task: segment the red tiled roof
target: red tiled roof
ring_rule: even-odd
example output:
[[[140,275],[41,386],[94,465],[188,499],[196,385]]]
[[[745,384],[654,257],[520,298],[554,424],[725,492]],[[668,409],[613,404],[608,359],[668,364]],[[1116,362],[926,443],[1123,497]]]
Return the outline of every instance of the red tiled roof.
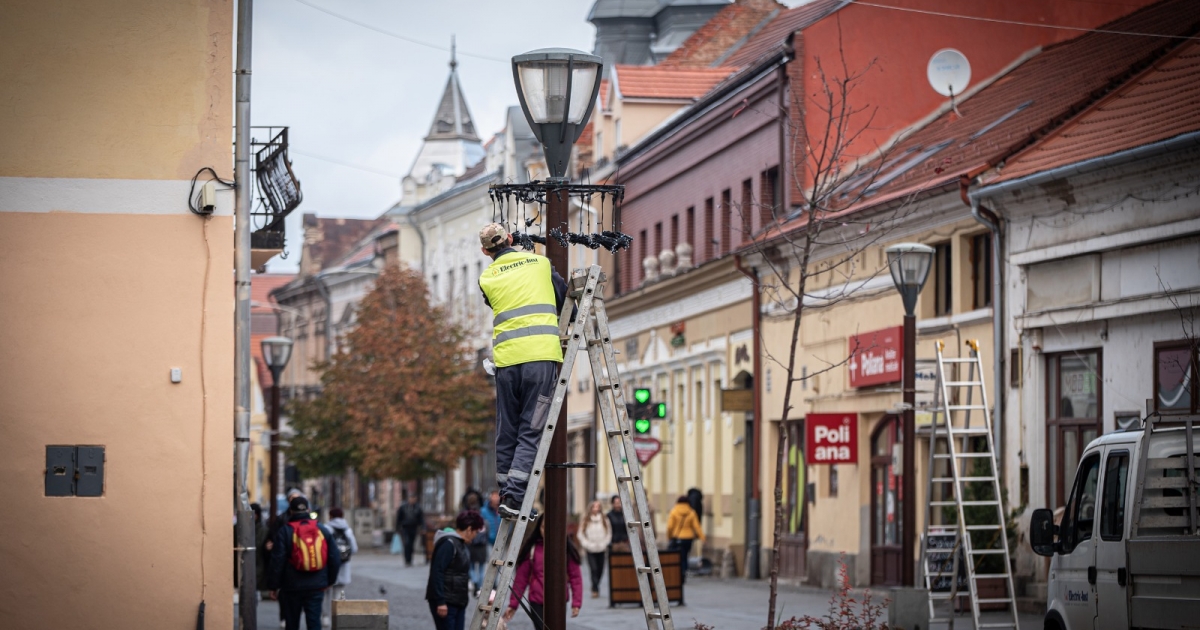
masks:
[[[874,192],[878,196],[941,179],[948,172],[973,175],[985,165],[995,165],[1049,133],[1132,78],[1138,72],[1180,44],[1180,40],[1093,32],[1047,48],[958,105],[959,115],[950,110],[898,144],[888,154],[875,177]],[[1107,30],[1175,35],[1192,32],[1200,23],[1200,4],[1192,0],[1164,0],[1109,24]]]
[[[663,66],[700,68],[711,67],[738,48],[747,37],[785,7],[774,0],[737,0],[723,8],[686,39],[684,43],[658,65]]]
[[[303,261],[307,268],[300,271],[312,273],[334,262],[347,254],[350,249],[362,238],[378,227],[390,221],[386,216],[376,219],[356,219],[319,217],[312,214],[303,215],[304,228],[317,228],[320,237],[314,242],[305,244],[307,259]]]
[[[272,304],[276,301],[270,296],[270,292],[276,288],[283,286],[295,279],[296,274],[264,273],[251,275],[251,290],[252,312],[265,312],[269,313],[274,311],[268,307],[256,306],[256,304]]]
[[[1136,78],[1055,133],[1008,162],[1001,171],[1000,176],[988,183],[1009,180],[1168,139],[1181,134],[1200,130],[1200,43],[1190,42],[1181,46],[1145,73]]]
[[[585,146],[590,147],[593,142],[593,123],[590,119],[588,122],[580,133],[579,139],[575,143],[576,146]]]
[[[790,35],[796,31],[802,30],[824,18],[846,4],[846,0],[815,0],[809,3],[782,12],[755,34],[723,63],[728,66],[740,68],[751,65],[759,59],[782,48]]]
[[[636,66],[616,65],[613,70],[614,81],[622,97],[627,98],[641,98],[675,100],[698,99],[735,70],[729,67],[707,68],[675,68],[656,66]]]

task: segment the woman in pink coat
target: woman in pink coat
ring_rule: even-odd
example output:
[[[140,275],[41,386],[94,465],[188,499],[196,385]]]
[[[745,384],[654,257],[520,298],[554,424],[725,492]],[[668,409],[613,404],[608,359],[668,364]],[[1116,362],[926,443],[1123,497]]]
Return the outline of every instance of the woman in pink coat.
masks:
[[[506,621],[511,620],[520,605],[520,599],[525,596],[528,588],[528,612],[536,630],[544,630],[544,570],[545,554],[544,545],[545,525],[543,517],[539,515],[534,524],[533,534],[523,544],[517,560],[517,568],[508,610],[504,617]],[[571,604],[571,617],[578,617],[583,600],[583,585],[580,564],[580,553],[568,539],[567,548],[568,564],[569,600]]]

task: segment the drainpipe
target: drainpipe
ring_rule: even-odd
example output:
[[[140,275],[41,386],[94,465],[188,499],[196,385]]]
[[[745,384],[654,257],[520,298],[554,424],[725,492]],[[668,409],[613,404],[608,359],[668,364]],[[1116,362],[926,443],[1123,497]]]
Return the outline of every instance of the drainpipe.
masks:
[[[970,177],[965,174],[960,180],[960,195],[964,203],[970,207],[972,217],[991,231],[991,238],[993,287],[994,379],[995,387],[993,423],[993,434],[1000,479],[1005,480],[1006,465],[1004,456],[1005,444],[1003,437],[1005,388],[1004,367],[1004,322],[1003,317],[1004,303],[1003,284],[1002,223],[998,215],[982,205],[980,201],[969,197]]]
[[[762,418],[762,406],[761,398],[763,374],[761,362],[761,296],[757,268],[747,269],[743,267],[741,255],[735,255],[734,262],[737,270],[748,277],[752,285],[752,335],[755,345],[753,356],[754,386],[753,404],[752,435],[746,446],[752,451],[749,456],[751,463],[751,495],[747,503],[747,532],[746,536],[747,554],[746,578],[751,579],[760,579],[761,575],[760,563],[761,547],[761,485],[760,454]]]

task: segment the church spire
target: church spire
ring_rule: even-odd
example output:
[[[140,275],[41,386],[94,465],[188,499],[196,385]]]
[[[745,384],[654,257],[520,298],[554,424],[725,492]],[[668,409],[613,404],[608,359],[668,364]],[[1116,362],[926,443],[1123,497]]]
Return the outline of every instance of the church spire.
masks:
[[[455,39],[452,35],[450,66],[450,74],[429,132],[424,140],[451,139],[460,139],[478,142],[481,141],[476,132],[459,83],[457,72],[456,45]]]

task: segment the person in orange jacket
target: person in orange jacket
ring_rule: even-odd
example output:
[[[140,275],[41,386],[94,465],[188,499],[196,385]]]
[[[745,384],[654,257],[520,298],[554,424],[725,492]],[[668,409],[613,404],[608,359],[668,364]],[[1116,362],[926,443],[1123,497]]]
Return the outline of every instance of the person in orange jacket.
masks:
[[[670,542],[669,551],[679,551],[681,556],[681,578],[685,582],[688,565],[688,557],[692,548],[694,540],[699,539],[702,543],[705,539],[705,535],[699,521],[697,514],[691,506],[686,496],[680,496],[668,516],[667,531]]]

